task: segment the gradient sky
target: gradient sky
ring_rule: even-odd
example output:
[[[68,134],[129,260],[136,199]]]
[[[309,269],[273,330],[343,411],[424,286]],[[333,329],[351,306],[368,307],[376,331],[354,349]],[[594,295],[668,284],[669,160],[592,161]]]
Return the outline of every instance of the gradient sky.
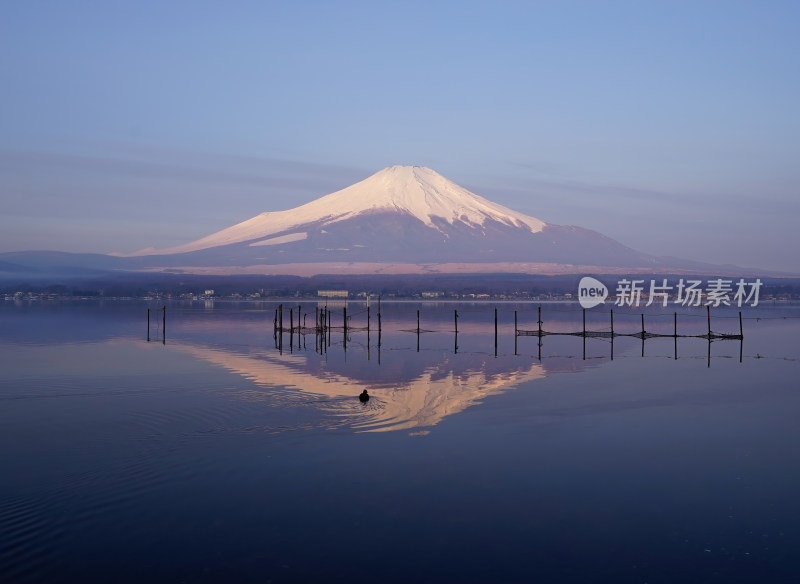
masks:
[[[41,1],[5,2],[0,10],[0,252],[31,249],[108,252],[183,244],[263,212],[294,207],[346,186],[392,164],[423,164],[481,195],[545,221],[592,228],[644,252],[800,273],[800,34],[800,3],[755,1],[583,2],[255,2]]]

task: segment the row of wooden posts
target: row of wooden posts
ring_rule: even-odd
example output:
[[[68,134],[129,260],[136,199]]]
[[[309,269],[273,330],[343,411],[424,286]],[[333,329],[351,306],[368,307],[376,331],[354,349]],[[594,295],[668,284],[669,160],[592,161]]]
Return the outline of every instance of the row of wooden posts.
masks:
[[[584,337],[584,359],[585,357],[585,338],[611,338],[613,360],[613,340],[617,337],[630,337],[641,338],[643,342],[642,352],[644,355],[644,340],[649,338],[670,337],[675,339],[675,355],[677,359],[677,338],[702,338],[708,340],[710,357],[710,344],[712,340],[734,339],[743,340],[742,315],[739,311],[739,334],[713,332],[711,328],[710,307],[707,307],[707,334],[678,334],[677,311],[673,315],[673,334],[648,332],[645,327],[645,315],[641,314],[641,332],[621,333],[614,330],[614,311],[610,311],[610,331],[592,331],[586,329],[586,310],[583,308],[583,326],[581,331],[562,332],[548,331],[543,328],[542,307],[538,306],[537,328],[532,330],[518,328],[518,311],[514,310],[514,332],[515,344],[514,351],[517,355],[517,339],[521,336],[539,336],[539,349],[541,353],[541,340],[543,336],[555,335]],[[284,309],[282,304],[275,310],[274,323],[274,335],[277,349],[283,350],[283,334],[289,332],[291,349],[294,345],[294,333],[298,334],[298,348],[301,348],[301,338],[308,333],[315,333],[316,349],[320,352],[326,351],[331,342],[331,333],[334,328],[343,330],[344,347],[346,351],[349,332],[353,330],[366,330],[368,337],[368,351],[370,345],[369,336],[371,332],[371,304],[367,302],[367,327],[350,327],[346,304],[342,310],[342,327],[332,325],[332,311],[326,306],[316,306],[314,327],[305,326],[307,315],[302,315],[302,305],[297,305],[297,326],[295,326],[294,308],[289,308],[289,329],[284,328]],[[494,307],[494,355],[498,355],[498,309]],[[420,348],[420,333],[425,332],[433,332],[420,328],[420,310],[416,310],[417,324],[416,329],[407,330],[417,334],[417,352]],[[382,327],[380,304],[380,298],[378,302],[377,321],[378,347],[380,351]],[[455,334],[454,351],[458,353],[458,310],[454,310],[454,330]]]
[[[534,331],[517,329],[517,314],[515,310],[515,334],[519,336],[569,335],[576,336],[607,337],[628,336],[645,338],[660,337],[684,337],[707,338],[711,340],[726,339],[743,339],[743,332],[742,313],[738,312],[739,324],[739,334],[733,334],[713,332],[711,328],[710,306],[706,306],[707,310],[707,335],[679,335],[677,325],[677,311],[673,315],[673,334],[668,334],[647,332],[645,328],[645,315],[641,313],[641,332],[629,333],[614,332],[614,310],[610,310],[610,331],[586,331],[586,309],[583,309],[583,327],[581,332],[554,332],[544,331],[542,327],[541,306],[538,306],[538,329]],[[497,322],[497,309],[495,309],[495,330]]]
[[[673,334],[648,332],[645,327],[645,315],[641,313],[641,332],[623,333],[614,331],[614,311],[610,310],[610,331],[592,331],[586,329],[586,309],[583,310],[583,325],[581,331],[563,332],[548,331],[543,328],[542,309],[539,305],[537,312],[537,328],[533,330],[519,328],[517,311],[514,311],[514,355],[518,354],[517,347],[517,339],[521,336],[538,336],[539,359],[541,359],[542,338],[549,335],[578,336],[583,338],[583,357],[586,358],[586,338],[607,338],[611,340],[611,357],[613,361],[613,342],[616,337],[633,337],[642,339],[642,356],[644,356],[644,341],[649,338],[670,337],[675,339],[675,359],[677,359],[677,338],[700,338],[708,340],[708,361],[710,366],[712,340],[740,340],[740,363],[742,359],[743,335],[742,313],[739,311],[739,334],[712,332],[710,307],[707,307],[707,334],[678,335],[677,312],[673,314]],[[314,332],[316,342],[316,351],[325,352],[331,343],[332,330],[335,328],[343,331],[344,350],[347,349],[348,335],[351,330],[367,331],[367,350],[369,356],[372,325],[371,303],[367,302],[367,327],[350,327],[346,304],[342,310],[342,327],[336,327],[332,324],[333,312],[326,306],[316,306],[314,326],[309,328],[306,324],[307,315],[302,315],[302,305],[297,305],[297,326],[295,327],[294,308],[289,308],[289,329],[284,328],[284,309],[282,304],[276,309],[273,323],[276,347],[283,351],[283,334],[289,332],[289,348],[293,348],[295,331],[298,336],[298,349],[302,348],[302,340],[306,334]],[[166,343],[166,305],[158,309],[147,308],[147,341],[151,341],[151,313],[161,313],[161,342]],[[378,358],[380,360],[382,325],[381,306],[379,297],[377,314]],[[416,310],[416,329],[407,330],[417,334],[417,351],[420,351],[420,336],[422,332],[433,332],[421,328],[420,319],[420,310]],[[494,307],[494,355],[498,356],[498,309]],[[454,310],[454,352],[458,354],[458,310]]]

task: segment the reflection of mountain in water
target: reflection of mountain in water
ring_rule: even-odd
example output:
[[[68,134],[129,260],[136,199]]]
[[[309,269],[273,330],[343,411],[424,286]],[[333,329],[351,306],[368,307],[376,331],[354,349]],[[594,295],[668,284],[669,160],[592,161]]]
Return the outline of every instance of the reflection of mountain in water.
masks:
[[[234,372],[261,386],[277,390],[267,394],[254,392],[246,395],[245,399],[274,399],[278,401],[305,397],[322,396],[334,399],[311,402],[334,415],[355,417],[353,425],[363,431],[387,431],[429,427],[437,424],[447,416],[460,412],[489,396],[515,387],[524,382],[545,377],[545,371],[541,364],[473,356],[468,360],[443,353],[438,363],[426,364],[412,373],[406,366],[403,376],[397,376],[398,369],[387,368],[395,375],[359,375],[357,366],[353,366],[353,375],[326,370],[314,362],[314,355],[283,356],[264,352],[245,354],[226,348],[202,346],[197,344],[177,343],[171,347]],[[357,395],[366,388],[372,397],[365,407],[358,402]]]

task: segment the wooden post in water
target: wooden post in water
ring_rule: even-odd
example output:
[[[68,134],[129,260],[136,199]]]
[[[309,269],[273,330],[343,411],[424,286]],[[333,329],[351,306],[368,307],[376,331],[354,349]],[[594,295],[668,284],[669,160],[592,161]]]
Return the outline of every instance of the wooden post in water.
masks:
[[[162,318],[162,344],[165,344],[166,330],[166,306],[163,306],[162,311],[163,311]]]
[[[454,310],[454,328],[455,332],[454,339],[454,354],[457,354],[458,348],[458,315],[457,310]]]
[[[149,343],[150,337],[150,310],[148,307],[147,312],[147,340]]]
[[[611,336],[612,342],[613,344],[614,333],[613,308],[610,311],[610,316]],[[612,361],[613,359],[613,345],[612,346]]]
[[[517,312],[515,309],[514,314],[514,354],[517,355],[518,353],[517,349],[518,337],[517,333],[518,329],[517,322]]]
[[[645,355],[645,334],[644,319],[644,315],[642,312],[641,317],[641,322],[642,330],[641,334],[642,344],[642,349],[641,356],[644,357]]]
[[[585,340],[586,332],[586,309],[584,308],[582,309],[583,329],[583,334]],[[585,358],[585,341],[584,343],[584,360]]]
[[[677,330],[677,312],[675,312],[674,315],[674,328],[673,326],[674,334],[674,359],[677,360],[677,337],[678,339]]]
[[[497,357],[498,349],[498,310],[495,306],[494,313],[494,351],[495,357]]]
[[[370,301],[370,297],[368,294],[367,299],[367,325],[368,339],[369,337],[370,328],[371,312]]]
[[[742,318],[742,314],[740,310],[739,315],[740,332],[740,336],[743,340],[743,331]]]
[[[541,339],[542,333],[542,329],[541,310],[541,306],[539,306],[538,309],[538,335]]]
[[[711,306],[707,305],[707,315],[708,331],[708,335],[709,341],[711,338],[711,330],[710,311],[710,307]],[[709,367],[710,365],[710,346],[709,348]]]
[[[278,308],[278,345],[279,351],[282,355],[282,349],[283,327],[283,308],[281,303]]]

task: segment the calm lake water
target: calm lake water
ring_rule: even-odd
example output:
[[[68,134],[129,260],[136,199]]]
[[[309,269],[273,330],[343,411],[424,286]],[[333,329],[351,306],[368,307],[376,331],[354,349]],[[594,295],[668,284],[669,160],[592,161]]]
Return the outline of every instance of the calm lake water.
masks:
[[[744,308],[744,340],[708,341],[696,338],[614,339],[550,336],[514,337],[514,310],[521,329],[537,330],[537,304],[382,303],[379,339],[376,303],[371,306],[369,336],[365,304],[348,303],[351,331],[333,330],[323,346],[314,335],[272,337],[276,303],[167,304],[166,332],[156,312],[147,338],[146,302],[13,303],[0,303],[0,578],[5,582],[611,582],[615,583],[798,582],[800,578],[800,307],[785,303]],[[578,304],[545,304],[541,310],[545,331],[576,331],[584,326]],[[679,334],[707,333],[705,309],[682,308],[678,317]],[[712,310],[714,332],[739,333],[738,310]],[[674,329],[672,308],[646,314],[646,330],[668,334]],[[615,331],[636,333],[641,327],[639,312],[614,311]],[[607,307],[588,312],[587,329],[600,330],[611,326]],[[316,305],[306,300],[300,311],[311,326]],[[332,325],[342,326],[342,305],[333,308]],[[372,397],[365,405],[356,398],[365,387]],[[496,350],[493,309],[499,309]]]

